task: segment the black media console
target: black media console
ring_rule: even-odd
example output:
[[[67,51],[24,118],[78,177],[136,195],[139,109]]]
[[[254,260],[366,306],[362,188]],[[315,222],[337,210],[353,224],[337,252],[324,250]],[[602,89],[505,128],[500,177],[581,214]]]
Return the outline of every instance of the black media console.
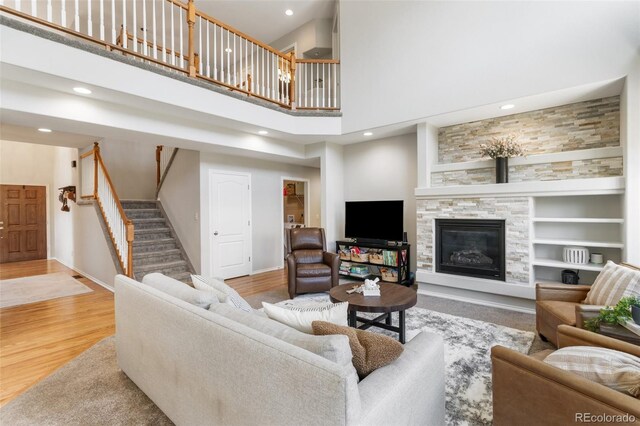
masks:
[[[340,256],[342,263],[340,270],[341,275],[363,280],[369,278],[380,277],[381,281],[398,283],[405,285],[413,285],[410,272],[410,244],[406,243],[389,244],[377,242],[336,241],[336,251]]]

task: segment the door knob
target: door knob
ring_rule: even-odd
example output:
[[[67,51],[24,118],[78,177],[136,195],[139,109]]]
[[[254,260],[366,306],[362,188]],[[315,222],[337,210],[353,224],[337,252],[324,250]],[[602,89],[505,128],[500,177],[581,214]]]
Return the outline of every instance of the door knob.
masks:
[[[217,236],[218,235],[218,231],[215,231],[214,234],[214,236]]]

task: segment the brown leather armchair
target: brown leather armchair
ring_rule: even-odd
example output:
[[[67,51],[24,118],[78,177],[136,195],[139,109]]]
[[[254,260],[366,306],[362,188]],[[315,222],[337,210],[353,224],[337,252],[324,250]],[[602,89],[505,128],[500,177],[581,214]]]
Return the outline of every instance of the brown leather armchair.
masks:
[[[326,252],[326,242],[324,228],[295,228],[287,230],[288,250],[287,262],[288,268],[288,291],[291,298],[298,294],[327,291],[339,283],[339,276],[340,260],[338,254]]]
[[[548,340],[557,347],[558,341],[556,334],[557,327],[562,324],[584,328],[584,322],[591,318],[598,316],[600,311],[605,306],[583,304],[591,286],[585,285],[573,285],[557,283],[537,283],[536,288],[536,329],[543,340]],[[634,269],[640,268],[623,262],[621,265]]]
[[[628,414],[636,417],[631,424],[640,425],[640,405],[636,398],[614,390],[543,362],[544,358],[554,351],[543,351],[529,356],[501,346],[496,346],[492,348],[493,402],[493,422],[494,426],[511,425],[568,425],[576,423],[576,413],[618,415]],[[606,348],[640,356],[640,347],[632,344],[562,324],[557,331],[558,344],[559,348],[571,346],[592,346]]]

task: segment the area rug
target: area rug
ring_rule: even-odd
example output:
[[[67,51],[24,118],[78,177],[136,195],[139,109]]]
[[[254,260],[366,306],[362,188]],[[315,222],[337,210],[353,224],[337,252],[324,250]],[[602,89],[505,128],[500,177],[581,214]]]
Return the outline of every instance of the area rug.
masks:
[[[62,272],[54,273],[20,278],[5,280],[0,280],[0,308],[4,308],[48,300],[63,297],[93,292],[92,290],[66,273]]]
[[[492,425],[492,396],[490,351],[492,346],[501,345],[526,354],[534,341],[534,333],[515,329],[481,321],[455,316],[415,307],[406,311],[406,320],[407,340],[412,340],[421,330],[437,334],[443,337],[445,346],[445,360],[446,424],[451,425]],[[328,295],[307,295],[278,303],[285,306],[300,305],[329,301]],[[370,331],[383,333],[397,338],[397,334],[382,329],[371,327]],[[364,317],[374,318],[376,314],[360,313]],[[394,323],[396,323],[398,317],[394,314]]]

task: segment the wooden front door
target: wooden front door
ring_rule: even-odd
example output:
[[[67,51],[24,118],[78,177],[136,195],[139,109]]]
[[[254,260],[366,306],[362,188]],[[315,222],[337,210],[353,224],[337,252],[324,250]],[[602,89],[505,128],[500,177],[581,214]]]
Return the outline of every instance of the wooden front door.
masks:
[[[46,191],[44,186],[6,185],[0,185],[0,263],[41,259],[46,259],[47,252],[46,225]]]

